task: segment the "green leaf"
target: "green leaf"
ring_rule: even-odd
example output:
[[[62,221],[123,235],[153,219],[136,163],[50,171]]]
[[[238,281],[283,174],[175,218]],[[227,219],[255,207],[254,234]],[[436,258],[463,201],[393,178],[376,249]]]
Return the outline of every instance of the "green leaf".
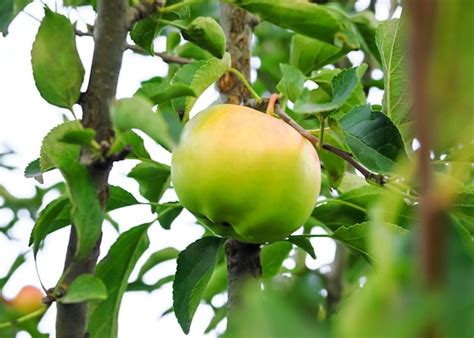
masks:
[[[231,68],[231,59],[230,54],[226,53],[222,59],[212,58],[205,61],[197,61],[183,66],[176,72],[172,80],[172,84],[177,84],[179,83],[187,85],[195,92],[196,97],[191,97],[181,98],[173,100],[173,104],[176,110],[183,113],[183,120],[186,121],[189,119],[189,113],[198,98],[210,85],[216,81],[226,72]]]
[[[130,34],[131,39],[135,42],[135,44],[142,48],[152,56],[154,52],[154,45],[153,43],[159,32],[162,25],[155,18],[151,17],[146,17],[136,22],[131,31]]]
[[[138,274],[137,280],[141,279],[147,272],[161,263],[170,260],[178,258],[179,251],[172,247],[168,247],[157,251],[150,255],[150,256],[142,266]]]
[[[387,116],[380,112],[372,112],[369,105],[361,106],[355,108],[340,120],[340,124],[344,132],[345,140],[354,155],[363,165],[372,170],[383,173],[389,173],[395,164],[396,160],[405,155],[405,150],[402,138],[398,129]]]
[[[306,36],[298,34],[294,34],[291,41],[289,64],[298,68],[306,75],[310,74],[313,70],[317,70],[326,65],[334,62],[345,54],[345,51],[331,44],[326,43],[322,41],[310,38]]]
[[[376,35],[376,42],[381,56],[384,75],[384,84],[383,111],[393,122],[397,126],[407,121],[411,104],[409,93],[407,55],[407,28],[404,21],[399,19],[385,21],[379,25]]]
[[[460,192],[457,197],[455,202],[451,205],[451,216],[455,218],[456,222],[468,230],[472,237],[474,234],[474,191],[467,188]]]
[[[301,236],[289,236],[288,241],[297,246],[303,250],[307,253],[314,259],[316,259],[316,255],[313,247],[309,239],[305,237]]]
[[[161,204],[157,205],[155,210],[158,215],[158,220],[161,226],[165,229],[170,229],[172,223],[180,214],[183,209],[183,207],[180,202],[168,202]]]
[[[97,265],[96,276],[102,280],[108,291],[107,299],[96,305],[92,304],[90,311],[88,329],[91,337],[117,337],[118,327],[118,316],[122,297],[127,287],[129,278],[137,262],[149,245],[149,240],[147,234],[147,230],[151,224],[145,224],[131,228],[126,232],[120,235],[116,242],[111,247],[106,257]]]
[[[171,101],[163,103],[158,107],[157,113],[161,114],[164,118],[168,125],[170,132],[171,136],[175,142],[175,143],[179,143],[181,133],[183,128],[183,123],[182,125],[181,119],[178,113],[174,108]]]
[[[173,53],[174,51],[179,45],[181,41],[181,37],[180,33],[175,31],[172,31],[168,33],[166,43],[166,52],[169,53]]]
[[[262,271],[262,278],[270,278],[278,274],[284,261],[288,256],[292,248],[292,244],[287,241],[279,241],[266,245],[262,247],[260,256]]]
[[[130,291],[143,291],[150,292],[154,291],[171,282],[174,280],[174,275],[169,275],[160,279],[151,285],[147,284],[140,280],[137,280],[133,282],[128,284],[127,288],[127,292]]]
[[[346,162],[340,157],[330,152],[323,148],[318,149],[318,154],[321,161],[324,165],[324,171],[325,171],[331,186],[337,188],[341,182],[344,176],[346,167]],[[335,137],[328,133],[326,133],[324,137],[324,143],[330,144],[339,148],[342,148],[342,145]]]
[[[373,56],[374,59],[381,65],[382,63],[381,58],[376,42],[376,33],[379,23],[376,18],[374,13],[370,11],[364,11],[357,14],[351,17],[351,20],[355,25],[363,41],[362,43],[363,51]]]
[[[25,254],[19,254],[11,265],[7,272],[4,276],[0,278],[0,290],[4,289],[3,288],[7,283],[10,279],[10,278],[17,270],[26,260],[25,258]]]
[[[123,147],[128,145],[132,147],[132,152],[126,157],[129,158],[138,159],[143,160],[150,159],[150,156],[144,145],[143,139],[134,132],[130,130],[123,132],[117,132],[115,136],[117,144]]]
[[[156,77],[142,83],[141,86],[134,95],[140,95],[145,97],[155,104],[160,104],[164,102],[169,101],[173,99],[185,96],[190,96],[195,97],[196,95],[193,90],[193,89],[186,85],[180,83],[174,84],[170,84],[162,80],[164,79],[160,77]]]
[[[41,169],[40,163],[40,159],[39,158],[35,160],[34,160],[28,164],[24,171],[24,176],[27,178],[35,178],[38,182],[43,183],[43,178],[42,176],[43,172]]]
[[[222,293],[227,290],[228,282],[228,275],[226,262],[224,261],[219,264],[215,267],[211,277],[206,287],[202,297],[205,302],[211,303],[213,297],[218,294]]]
[[[90,146],[90,145],[95,138],[97,132],[93,129],[87,128],[86,129],[80,130],[73,130],[64,134],[62,138],[58,141],[66,143],[86,146]]]
[[[226,45],[225,35],[220,25],[216,21],[216,20],[210,17],[197,17],[182,31],[183,37],[187,40],[195,43],[202,48],[210,52],[214,56],[220,59],[224,56]]]
[[[77,7],[83,6],[92,5],[94,0],[63,0],[63,4],[64,6]]]
[[[76,145],[66,144],[59,141],[63,138],[66,133],[75,130],[81,130],[82,128],[79,121],[70,121],[62,124],[51,130],[44,139],[41,149],[40,164],[43,172],[54,167],[59,168],[67,183],[69,196],[72,206],[72,222],[77,230],[78,242],[76,254],[78,258],[83,258],[96,244],[101,232],[101,226],[103,219],[103,211],[99,202],[94,184],[86,167],[79,163],[80,146]]]
[[[351,49],[357,49],[360,47],[354,27],[347,16],[342,12],[336,9],[315,4],[300,0],[286,1],[288,0],[232,0],[233,3],[257,15],[261,18],[279,26],[321,41],[340,47]]]
[[[207,334],[216,328],[219,323],[225,318],[226,318],[228,310],[227,311],[227,306],[222,306],[222,307],[215,309],[215,311],[214,315],[206,328],[204,333]]]
[[[356,68],[351,68],[342,71],[332,79],[332,92],[333,92],[331,101],[322,103],[304,100],[303,97],[295,102],[295,112],[310,114],[333,111],[341,107],[351,95],[358,82]]]
[[[54,105],[72,110],[72,106],[78,101],[80,95],[80,91],[84,75],[84,70],[76,48],[74,28],[67,18],[59,14],[53,12],[45,6],[45,16],[42,21],[34,42],[31,54],[32,60],[33,74],[36,85],[42,97],[48,102]]]
[[[41,211],[39,216],[34,225],[32,232],[30,236],[29,245],[33,245],[33,251],[35,258],[39,250],[41,242],[45,239],[47,235],[57,229],[58,225],[62,227],[70,224],[70,217],[64,218],[58,217],[62,214],[63,210],[70,212],[70,204],[69,199],[65,196],[61,196],[51,202]]]
[[[58,299],[58,302],[64,304],[69,304],[78,303],[86,301],[101,301],[107,299],[107,289],[103,282],[98,278],[91,274],[84,274],[75,279],[72,283],[68,288],[65,296]]]
[[[189,333],[192,319],[201,299],[205,288],[210,279],[220,251],[221,251],[224,239],[216,237],[204,237],[191,244],[183,251],[180,254],[177,261],[177,269],[173,286],[173,305],[175,314],[184,333]]]
[[[111,108],[111,116],[115,127],[121,131],[127,131],[133,128],[141,130],[155,141],[166,149],[170,151],[174,148],[175,144],[171,136],[166,122],[162,116],[152,111],[153,105],[148,99],[141,96],[137,96],[130,98],[122,99],[115,101]]]
[[[0,30],[5,37],[8,33],[9,26],[19,12],[20,13],[30,2],[31,4],[32,0],[2,0],[0,3]]]
[[[109,197],[107,203],[106,210],[109,211],[117,209],[128,206],[139,204],[135,197],[129,192],[119,186],[109,185],[108,187],[109,193]]]
[[[213,57],[209,52],[201,48],[195,44],[190,42],[187,42],[183,44],[179,46],[178,46],[176,51],[179,57],[180,56],[186,58],[197,60],[207,60]]]
[[[280,92],[294,102],[302,93],[304,88],[304,85],[306,78],[302,72],[298,69],[294,67],[289,65],[281,64],[280,67],[282,73],[282,77],[279,83],[278,82],[277,88]]]
[[[161,197],[168,188],[170,183],[170,167],[163,164],[151,161],[141,162],[134,167],[128,175],[128,177],[134,178],[138,182],[140,194],[148,200],[152,202],[158,202]]]

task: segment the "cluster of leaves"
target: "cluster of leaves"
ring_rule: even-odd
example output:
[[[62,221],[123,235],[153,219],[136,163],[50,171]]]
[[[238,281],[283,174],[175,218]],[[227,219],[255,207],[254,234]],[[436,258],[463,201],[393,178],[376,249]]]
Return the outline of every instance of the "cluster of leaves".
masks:
[[[365,168],[392,177],[385,188],[365,182],[344,160],[322,148],[318,150],[324,169],[321,197],[302,233],[282,241],[263,245],[261,255],[265,294],[250,296],[245,312],[234,319],[243,325],[231,325],[228,336],[236,337],[272,335],[268,330],[289,336],[326,335],[335,331],[328,320],[337,308],[333,306],[330,275],[306,267],[306,255],[315,258],[318,252],[310,240],[316,227],[325,229],[323,236],[334,239],[349,250],[348,265],[342,282],[348,295],[358,294],[360,277],[372,276],[372,293],[364,293],[356,305],[350,303],[342,309],[340,336],[349,336],[346,330],[359,328],[360,336],[373,336],[383,332],[378,325],[388,320],[377,320],[390,312],[406,322],[409,315],[390,305],[390,300],[401,295],[389,285],[399,286],[404,292],[403,304],[416,304],[412,317],[424,319],[419,313],[431,304],[410,295],[408,257],[404,249],[410,246],[418,196],[408,169],[413,156],[410,105],[407,88],[406,25],[403,18],[377,23],[372,12],[348,13],[335,4],[318,5],[303,1],[269,0],[234,0],[230,2],[260,17],[263,22],[256,27],[255,54],[261,62],[254,85],[260,93],[278,91],[286,111],[301,125],[326,143],[351,153]],[[167,1],[166,6],[133,26],[130,34],[134,43],[150,55],[155,54],[154,42],[159,35],[166,37],[166,54],[187,59],[189,63],[181,66],[170,63],[167,76],[144,80],[133,97],[118,100],[112,104],[111,111],[116,137],[106,155],[117,153],[130,144],[132,151],[127,158],[140,161],[127,176],[137,182],[143,202],[121,187],[110,185],[108,202],[104,211],[100,206],[93,183],[84,165],[78,162],[81,149],[88,149],[93,162],[104,155],[95,140],[95,130],[83,128],[79,121],[68,121],[54,128],[44,139],[39,159],[28,165],[26,176],[39,178],[47,170],[60,169],[68,188],[40,212],[29,241],[36,255],[46,237],[56,230],[74,224],[78,235],[77,258],[83,258],[99,238],[103,219],[113,210],[138,204],[149,204],[162,228],[169,230],[183,209],[179,202],[161,202],[164,192],[170,188],[170,167],[152,159],[141,138],[133,129],[140,130],[171,153],[196,101],[204,91],[231,68],[231,56],[224,51],[225,37],[217,22],[208,15],[217,14],[219,4]],[[215,313],[206,331],[212,331],[227,315],[226,305],[215,307],[212,300],[226,290],[227,278],[222,239],[207,230],[204,237],[191,244],[181,253],[170,247],[152,253],[140,268],[137,280],[129,282],[130,274],[149,245],[147,232],[152,222],[134,227],[121,235],[98,266],[96,275],[83,275],[71,284],[66,295],[56,301],[64,303],[91,302],[89,330],[92,337],[117,337],[120,300],[126,291],[153,291],[173,281],[173,310],[185,334],[189,332],[193,316],[201,301],[211,306]],[[75,44],[74,27],[67,18],[47,8],[32,49],[33,74],[40,94],[51,104],[72,110],[80,95],[84,72]],[[451,248],[450,254],[460,258],[464,265],[453,269],[453,277],[473,261],[473,195],[472,166],[464,165],[468,178],[461,194],[453,193],[452,211],[447,217],[458,232],[450,234],[455,244],[461,239],[463,249]],[[450,144],[440,149],[433,164],[447,175],[458,172],[455,165],[459,159],[472,164],[466,144]],[[374,68],[384,72],[384,96],[382,106],[372,106],[366,101]],[[177,272],[148,285],[143,278],[146,273],[163,262],[177,259]],[[375,302],[387,311],[372,314],[373,327],[355,322]],[[7,2],[12,7],[0,22],[3,33],[19,10],[28,3]],[[363,50],[365,62],[353,68],[348,53]],[[68,6],[96,5],[85,0],[64,2]],[[255,316],[260,322],[259,326],[245,324]],[[292,269],[283,264],[288,259],[295,263]],[[61,58],[51,54],[49,50],[60,50]],[[374,263],[381,271],[371,274]],[[411,322],[410,331],[420,328]],[[409,332],[393,331],[406,336]],[[49,81],[54,73],[57,81]]]

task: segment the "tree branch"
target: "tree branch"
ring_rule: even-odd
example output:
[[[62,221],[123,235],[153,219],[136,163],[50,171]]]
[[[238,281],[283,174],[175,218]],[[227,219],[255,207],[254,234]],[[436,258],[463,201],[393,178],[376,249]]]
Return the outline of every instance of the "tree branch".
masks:
[[[96,129],[96,141],[100,144],[112,144],[113,138],[113,131],[109,113],[109,102],[115,97],[116,90],[128,28],[127,14],[128,8],[128,0],[103,0],[98,2],[98,12],[94,30],[95,45],[88,88],[85,94],[81,96],[80,102],[83,112],[83,125],[88,128]],[[88,304],[84,302],[75,304],[57,304],[56,337],[61,338],[86,338]],[[65,289],[79,276],[86,273],[94,273],[99,252],[100,240],[96,243],[94,248],[84,260],[78,261],[75,257],[77,242],[77,232],[72,225],[65,261],[63,282],[61,287]],[[102,206],[106,204],[108,197],[107,181],[112,162],[105,166],[87,166],[96,188],[99,200]],[[85,158],[91,156],[83,149],[81,157]]]
[[[230,316],[228,316],[229,326],[232,321],[232,313],[234,313],[241,297],[242,285],[250,279],[258,280],[261,276],[260,255],[260,245],[243,243],[236,240],[231,239],[226,242],[226,253],[228,276],[228,303]],[[232,67],[238,70],[249,82],[250,78],[250,65],[252,28],[251,28],[252,16],[245,11],[228,4],[221,4],[221,24],[226,35],[227,43],[227,49],[232,56]],[[219,80],[218,87],[223,101],[235,104],[239,104],[249,98],[250,93],[241,81],[233,73],[227,73]]]
[[[325,143],[320,146],[324,149],[340,157],[346,161],[350,164],[364,176],[367,181],[376,183],[380,185],[384,185],[387,181],[387,177],[383,175],[372,172],[355,160],[353,156],[349,153],[343,150],[326,143]],[[302,127],[295,121],[278,105],[275,106],[278,116],[285,122],[298,131],[301,135],[307,139],[316,147],[319,145],[319,139],[315,136],[310,133]]]

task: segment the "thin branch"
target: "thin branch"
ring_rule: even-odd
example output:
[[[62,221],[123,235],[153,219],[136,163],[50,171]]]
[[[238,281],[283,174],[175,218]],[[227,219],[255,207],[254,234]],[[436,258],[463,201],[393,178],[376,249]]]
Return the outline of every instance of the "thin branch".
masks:
[[[127,22],[129,29],[137,22],[142,19],[152,15],[157,12],[159,8],[161,8],[164,4],[164,0],[142,0],[142,1],[129,8],[127,15]]]
[[[359,163],[354,158],[350,153],[326,143],[323,143],[321,147],[326,150],[340,157],[350,164],[363,175],[368,182],[372,182],[376,183],[380,185],[384,185],[387,181],[387,177],[383,175],[372,172]],[[277,114],[281,119],[292,127],[297,131],[304,137],[310,141],[316,148],[319,143],[319,139],[315,136],[302,127],[295,121],[278,105],[275,105]]]

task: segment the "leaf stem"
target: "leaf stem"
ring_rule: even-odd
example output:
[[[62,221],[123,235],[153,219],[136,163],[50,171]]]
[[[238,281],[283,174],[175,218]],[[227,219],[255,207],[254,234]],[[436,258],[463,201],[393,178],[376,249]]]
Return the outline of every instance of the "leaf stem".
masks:
[[[257,102],[258,104],[262,103],[262,99],[258,94],[253,88],[242,73],[238,70],[232,67],[228,70],[237,77],[244,85],[250,92]]]
[[[163,19],[158,19],[158,22],[175,27],[181,30],[187,30],[187,27],[184,26],[173,21],[171,21]]]
[[[47,306],[43,306],[42,308],[35,311],[19,318],[17,319],[6,322],[0,323],[0,329],[2,329],[14,326],[18,324],[20,324],[29,320],[40,316],[44,313],[45,313],[48,308]]]
[[[168,13],[173,12],[181,8],[181,7],[188,6],[194,2],[191,1],[183,1],[185,2],[181,2],[174,4],[170,5],[160,9],[160,13],[164,14]]]

